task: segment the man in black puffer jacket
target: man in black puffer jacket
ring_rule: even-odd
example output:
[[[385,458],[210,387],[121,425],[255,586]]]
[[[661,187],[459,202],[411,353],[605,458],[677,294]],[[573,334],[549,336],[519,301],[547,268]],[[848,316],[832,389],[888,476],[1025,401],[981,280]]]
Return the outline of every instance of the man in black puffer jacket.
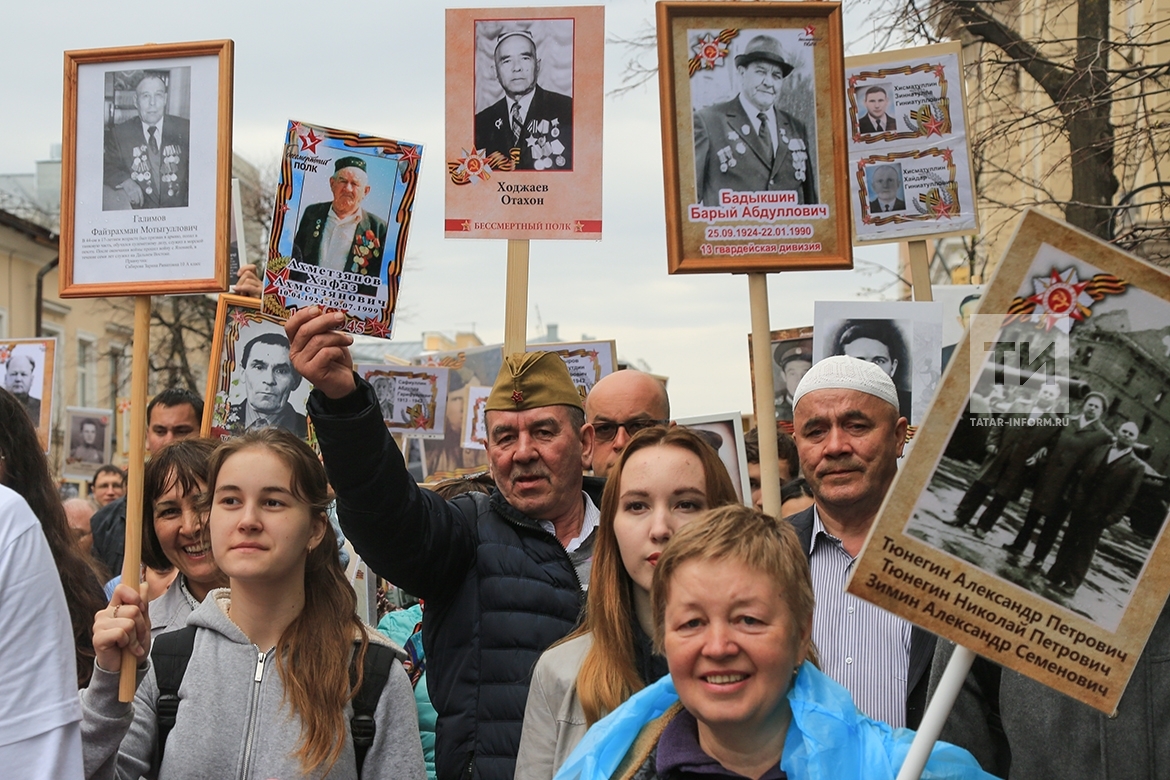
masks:
[[[370,386],[355,375],[347,348],[351,338],[338,330],[342,317],[313,308],[296,313],[286,325],[294,367],[315,387],[308,404],[331,483],[338,496],[338,514],[344,531],[361,557],[379,575],[426,601],[423,628],[430,696],[437,711],[436,768],[439,780],[512,780],[532,668],[542,651],[574,628],[583,602],[603,482],[581,477],[594,448],[592,427],[585,424],[581,400],[561,359],[551,352],[507,355],[486,406],[487,449],[497,489],[489,496],[468,493],[448,502],[415,484],[382,420],[378,400]]]

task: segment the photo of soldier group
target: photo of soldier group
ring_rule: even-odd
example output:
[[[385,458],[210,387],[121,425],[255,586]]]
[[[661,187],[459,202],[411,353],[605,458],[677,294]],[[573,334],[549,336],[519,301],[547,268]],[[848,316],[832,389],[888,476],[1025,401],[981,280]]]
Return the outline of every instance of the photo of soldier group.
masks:
[[[968,413],[955,424],[942,456],[905,529],[906,533],[1112,630],[1117,627],[1164,525],[1170,496],[1165,485],[1170,462],[1170,404],[1165,398],[1170,382],[1170,309],[1163,300],[1133,288],[1089,303],[1092,312],[1071,324],[1067,341],[1068,375],[1049,377],[1044,369],[1030,375],[1013,369],[1009,358],[998,372],[994,360],[985,363],[969,399]],[[1001,341],[1018,344],[1031,339],[1036,354],[1049,334],[1043,323],[1025,319],[1002,331]],[[1100,272],[1089,264],[1072,263],[1082,284]],[[1052,273],[1037,262],[1032,269],[1042,278]]]

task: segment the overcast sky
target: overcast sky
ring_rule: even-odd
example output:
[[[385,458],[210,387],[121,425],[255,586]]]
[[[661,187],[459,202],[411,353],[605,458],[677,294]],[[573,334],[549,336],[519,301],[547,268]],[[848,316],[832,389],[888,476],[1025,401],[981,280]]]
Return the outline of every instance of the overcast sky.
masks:
[[[224,38],[235,40],[234,147],[239,154],[260,165],[276,160],[288,118],[420,143],[426,147],[402,285],[396,339],[417,340],[422,331],[475,330],[486,343],[503,341],[506,242],[443,238],[444,4],[428,0],[339,5],[297,0],[275,3],[205,0],[183,3],[92,0],[5,3],[0,33],[0,101],[8,116],[0,145],[0,173],[29,172],[61,137],[63,50]],[[643,360],[654,372],[669,376],[672,410],[677,417],[752,409],[747,343],[750,321],[746,277],[729,275],[671,276],[667,274],[657,81],[652,81],[632,93],[604,100],[604,240],[532,242],[528,316],[529,336],[541,334],[546,323],[557,323],[563,341],[588,336],[615,340],[622,360]],[[871,266],[896,267],[895,244],[856,250],[854,271],[774,274],[768,277],[772,328],[812,325],[814,301],[875,297],[865,289],[883,287],[894,277]],[[607,36],[630,37],[653,25],[653,0],[617,0],[605,3]],[[849,54],[865,53],[864,18],[872,5],[858,1],[847,5],[845,36]],[[605,64],[607,90],[619,86],[628,52],[610,43]],[[514,3],[484,2],[468,6],[508,7]]]

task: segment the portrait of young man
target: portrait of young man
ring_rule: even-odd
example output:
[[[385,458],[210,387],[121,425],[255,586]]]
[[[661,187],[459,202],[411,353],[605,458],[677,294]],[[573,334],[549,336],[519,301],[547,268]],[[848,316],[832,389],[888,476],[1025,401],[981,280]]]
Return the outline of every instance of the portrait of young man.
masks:
[[[184,208],[188,205],[190,128],[170,90],[173,71],[191,70],[187,67],[163,71],[144,71],[132,81],[132,95],[122,99],[122,75],[114,72],[114,122],[106,126],[103,162],[103,210]],[[117,122],[120,114],[128,111],[129,106],[123,107],[122,100],[131,102],[134,110],[129,117]]]
[[[476,23],[477,51],[491,50],[495,77],[476,84],[475,147],[489,155],[495,151],[515,161],[517,170],[548,171],[571,170],[573,166],[573,98],[549,87],[547,78],[542,76],[542,66],[554,56],[563,74],[567,63],[568,84],[571,90],[572,62],[572,19],[526,22],[510,22],[501,30],[498,23]],[[569,44],[560,43],[567,38]]]
[[[865,134],[897,131],[896,119],[886,113],[890,105],[889,94],[885,86],[879,85],[873,85],[858,91],[862,100],[860,101],[865,109],[865,113],[859,120],[858,124],[860,132]]]
[[[240,339],[251,338],[245,344],[237,370],[241,377],[245,395],[243,400],[230,404],[225,427],[231,435],[239,435],[248,430],[267,427],[283,428],[302,438],[308,436],[306,415],[296,409],[289,400],[291,395],[302,384],[302,377],[292,365],[289,353],[289,342],[282,331],[265,331],[258,334],[243,334]]]

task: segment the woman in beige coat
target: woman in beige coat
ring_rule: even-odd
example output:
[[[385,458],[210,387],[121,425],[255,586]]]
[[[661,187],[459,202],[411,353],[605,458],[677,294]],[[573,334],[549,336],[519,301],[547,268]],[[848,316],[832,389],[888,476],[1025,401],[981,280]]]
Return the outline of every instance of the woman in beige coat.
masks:
[[[672,535],[705,510],[739,501],[729,475],[714,450],[697,434],[678,427],[649,429],[634,436],[611,471],[601,503],[601,514],[590,580],[588,613],[581,627],[540,656],[529,692],[514,780],[550,780],[590,726],[636,692],[667,673],[665,659],[654,653],[652,645],[653,621],[649,596],[650,582],[659,556]]]

